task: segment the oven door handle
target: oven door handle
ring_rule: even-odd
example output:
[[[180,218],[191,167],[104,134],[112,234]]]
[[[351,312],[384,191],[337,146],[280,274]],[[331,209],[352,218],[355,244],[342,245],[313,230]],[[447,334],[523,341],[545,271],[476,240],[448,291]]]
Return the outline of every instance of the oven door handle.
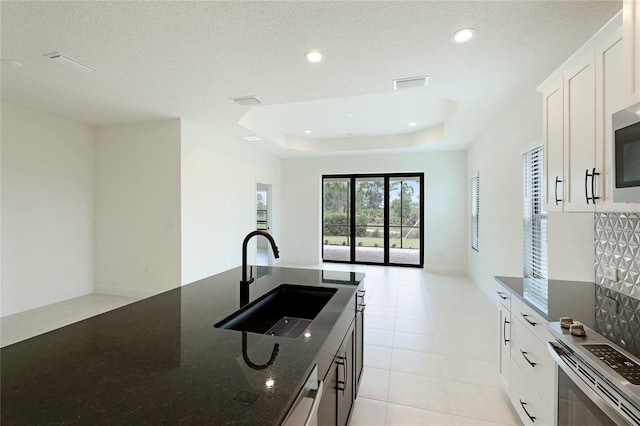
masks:
[[[617,424],[622,425],[628,425],[628,422],[625,421],[618,412],[611,407],[608,402],[601,397],[580,378],[567,364],[561,357],[565,349],[556,342],[549,341],[547,349],[558,366],[582,392],[601,410],[611,419]]]

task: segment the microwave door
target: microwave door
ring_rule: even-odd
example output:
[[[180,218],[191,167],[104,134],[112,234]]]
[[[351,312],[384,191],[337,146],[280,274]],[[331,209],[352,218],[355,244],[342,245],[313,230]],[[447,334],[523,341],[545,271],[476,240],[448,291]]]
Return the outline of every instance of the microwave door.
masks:
[[[618,112],[613,115],[613,138],[614,146],[613,165],[614,173],[613,202],[629,202],[640,203],[640,104]]]

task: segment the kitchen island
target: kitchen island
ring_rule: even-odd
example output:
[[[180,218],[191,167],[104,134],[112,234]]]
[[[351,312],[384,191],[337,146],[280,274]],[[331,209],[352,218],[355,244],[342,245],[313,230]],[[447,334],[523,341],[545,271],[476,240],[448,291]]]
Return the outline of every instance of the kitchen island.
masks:
[[[328,371],[334,355],[355,315],[354,296],[365,275],[358,273],[270,267],[258,267],[258,278],[250,287],[251,302],[282,284],[329,287],[338,289],[303,334],[296,338],[271,336],[213,327],[240,308],[239,281],[242,268],[234,269],[9,346],[1,349],[1,421],[3,425],[22,424],[191,424],[268,425],[282,422],[313,367],[317,364],[320,378]]]

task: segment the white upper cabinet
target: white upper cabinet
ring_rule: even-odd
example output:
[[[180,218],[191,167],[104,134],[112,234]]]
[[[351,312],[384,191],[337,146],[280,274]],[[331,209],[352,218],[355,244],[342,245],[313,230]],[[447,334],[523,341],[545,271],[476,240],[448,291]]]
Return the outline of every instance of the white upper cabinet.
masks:
[[[628,106],[640,101],[640,0],[625,0],[623,4],[623,18],[624,40],[623,44],[624,52],[624,60],[623,64],[624,74],[624,80],[627,87],[626,92],[628,96],[626,104]]]
[[[633,21],[625,15],[624,23],[633,22],[635,26],[634,61],[629,59],[630,49],[625,37],[630,31],[623,24],[622,13],[618,14],[583,46],[537,89],[543,93],[543,132],[545,147],[546,210],[575,212],[618,211],[634,212],[640,210],[640,203],[614,203],[612,198],[613,180],[613,167],[612,114],[628,106],[636,94],[640,99],[640,94],[631,92],[631,87],[638,92],[638,67],[640,27],[639,22],[640,0],[625,3],[624,14],[635,13]],[[633,73],[628,72],[632,62],[636,64]]]
[[[566,180],[564,176],[564,149],[564,115],[563,110],[564,106],[563,87],[563,83],[561,79],[554,84],[551,85],[543,95],[543,112],[544,144],[545,156],[544,160],[546,181],[545,196],[546,211],[563,211],[564,189]]]
[[[602,165],[596,164],[595,151],[595,107],[596,103],[595,94],[595,62],[593,53],[586,55],[565,73],[563,80],[565,97],[564,106],[564,172],[568,178],[567,190],[564,197],[564,205],[565,211],[575,211],[579,212],[594,211],[599,192],[597,187]]]
[[[614,203],[612,195],[614,182],[613,157],[613,134],[611,117],[613,113],[625,108],[628,104],[629,97],[628,86],[624,76],[624,53],[623,32],[621,28],[606,39],[596,47],[595,55],[596,63],[596,152],[597,162],[603,165],[603,172],[600,178],[601,186],[600,199],[596,205],[597,211],[610,212],[627,212],[640,211],[640,204],[634,203]]]

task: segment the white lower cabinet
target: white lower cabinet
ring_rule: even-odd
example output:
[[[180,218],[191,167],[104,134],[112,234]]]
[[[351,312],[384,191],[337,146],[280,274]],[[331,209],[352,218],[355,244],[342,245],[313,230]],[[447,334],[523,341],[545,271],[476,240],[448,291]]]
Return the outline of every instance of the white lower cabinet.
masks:
[[[510,367],[511,359],[510,361],[511,347],[511,322],[510,311],[503,306],[500,306],[499,311],[500,335],[500,346],[499,355],[500,359],[499,368],[499,373],[502,380],[508,390],[510,383]]]
[[[511,370],[511,384],[509,392],[510,399],[516,411],[519,415],[524,425],[549,426],[554,426],[554,417],[552,412],[543,401],[538,393],[529,382],[516,362],[512,359]]]
[[[499,374],[506,388],[514,408],[519,415],[524,425],[534,424],[554,426],[557,394],[557,371],[555,362],[547,350],[547,345],[551,337],[546,328],[546,320],[525,302],[507,291],[510,302],[510,310],[502,304],[498,303],[500,338],[499,342],[500,350]]]
[[[542,342],[519,321],[514,321],[512,325],[512,333],[513,339],[511,356],[527,379],[536,390],[545,404],[549,409],[553,408],[555,400],[556,392],[555,370],[556,366],[555,362],[547,350],[546,346],[546,342]]]

